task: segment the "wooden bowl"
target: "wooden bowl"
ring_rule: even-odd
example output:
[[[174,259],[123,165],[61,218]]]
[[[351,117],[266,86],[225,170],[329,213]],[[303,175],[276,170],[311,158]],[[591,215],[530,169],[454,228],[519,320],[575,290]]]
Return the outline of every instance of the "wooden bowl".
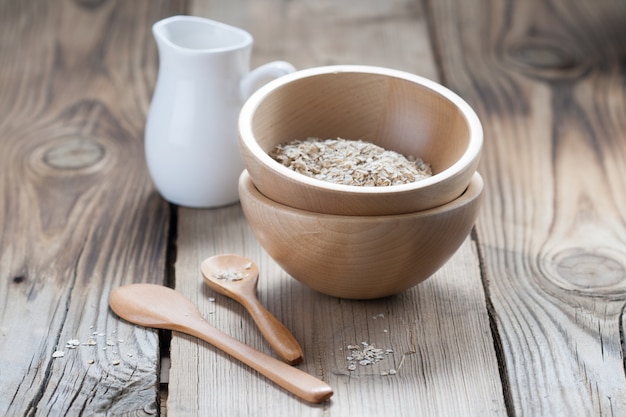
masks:
[[[371,299],[395,294],[417,285],[435,272],[455,253],[469,233],[477,217],[483,190],[483,182],[479,173],[474,174],[465,192],[453,201],[433,209],[406,214],[379,216],[354,216],[334,215],[310,212],[280,204],[263,195],[255,186],[248,172],[244,170],[239,181],[239,194],[244,213],[253,232],[268,254],[291,276],[311,288],[325,294],[342,298],[359,299]]]
[[[240,148],[245,165],[258,189],[270,199],[288,206],[319,213],[354,215],[376,215],[410,213],[439,206],[455,199],[466,189],[478,165],[483,139],[483,132],[479,119],[469,105],[453,92],[434,82],[412,74],[384,68],[365,66],[329,66],[299,71],[280,78],[258,89],[243,106],[239,120]],[[325,139],[360,139],[374,143],[386,149],[420,158],[431,165],[434,176],[410,184],[379,187],[340,185],[308,177],[293,171],[273,159],[268,154],[277,144],[310,137]]]

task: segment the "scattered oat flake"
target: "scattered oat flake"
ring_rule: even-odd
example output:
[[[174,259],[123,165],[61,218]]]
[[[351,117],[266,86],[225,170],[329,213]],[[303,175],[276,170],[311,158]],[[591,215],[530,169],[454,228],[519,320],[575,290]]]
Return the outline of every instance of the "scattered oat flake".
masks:
[[[75,349],[80,346],[80,341],[77,339],[72,339],[67,341],[65,347],[71,349]]]
[[[65,352],[63,351],[55,351],[52,355],[53,358],[61,358],[65,356]]]
[[[385,356],[393,353],[393,349],[385,349],[385,350],[377,348],[374,345],[367,342],[361,342],[361,346],[355,345],[348,345],[346,349],[350,350],[350,354],[345,358],[349,361],[348,368],[351,371],[356,370],[357,364],[363,366],[372,365],[385,359]]]
[[[93,346],[97,345],[97,342],[93,339],[88,339],[87,341],[82,344],[89,346]]]
[[[87,361],[87,364],[91,365],[95,363],[95,360],[91,359]]]
[[[122,362],[119,360],[113,360],[112,363],[114,365],[118,365]]]

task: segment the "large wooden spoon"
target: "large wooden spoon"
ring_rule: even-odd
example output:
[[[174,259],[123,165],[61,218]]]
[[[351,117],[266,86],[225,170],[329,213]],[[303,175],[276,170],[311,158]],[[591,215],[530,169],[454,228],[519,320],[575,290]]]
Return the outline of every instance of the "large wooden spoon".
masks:
[[[302,350],[298,342],[290,331],[260,303],[256,295],[259,272],[258,268],[254,262],[242,256],[230,254],[212,256],[204,260],[201,265],[202,274],[208,286],[215,291],[231,298],[241,303],[251,315],[263,335],[278,355],[291,365],[299,364],[303,358]]]
[[[163,286],[151,284],[133,284],[114,289],[111,293],[109,301],[112,310],[119,316],[130,322],[147,327],[173,330],[200,338],[234,357],[254,369],[293,394],[309,402],[318,403],[331,397],[334,391],[328,384],[301,370],[256,350],[223,333],[204,320],[196,306],[181,293]]]

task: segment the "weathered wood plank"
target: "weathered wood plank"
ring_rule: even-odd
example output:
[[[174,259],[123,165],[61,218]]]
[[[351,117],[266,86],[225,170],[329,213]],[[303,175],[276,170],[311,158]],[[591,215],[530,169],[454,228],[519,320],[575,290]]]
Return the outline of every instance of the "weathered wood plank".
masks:
[[[422,8],[419,2],[403,0],[379,1],[352,1],[341,3],[332,0],[283,2],[272,0],[257,1],[245,0],[231,1],[191,0],[189,13],[206,17],[244,28],[252,34],[255,40],[252,62],[253,67],[269,61],[287,59],[300,69],[323,65],[348,64],[360,64],[386,66],[415,73],[435,80],[437,74]]]
[[[445,80],[476,106],[486,129],[486,144],[482,168],[488,192],[477,230],[509,380],[511,406],[516,416],[595,415],[626,415],[626,389],[624,369],[623,314],[626,298],[626,190],[626,128],[626,75],[624,71],[626,3],[608,0],[595,2],[575,1],[441,1],[431,3]]]
[[[143,161],[142,135],[151,87],[155,78],[156,52],[149,29],[152,22],[177,10],[176,2],[159,1],[0,1],[0,238],[0,415],[93,415],[156,414],[157,410],[158,335],[155,331],[140,329],[119,320],[107,309],[110,288],[135,281],[164,282],[169,208],[152,189]],[[77,339],[82,343],[74,349],[65,347],[68,340]],[[63,351],[65,356],[53,359],[54,351]]]
[[[180,209],[176,288],[193,299],[209,322],[240,340],[268,354],[275,356],[244,309],[234,302],[213,292],[203,284],[198,265],[204,258],[220,253],[241,253],[257,261],[261,272],[258,292],[261,302],[290,329],[303,346],[305,359],[300,368],[327,380],[336,391],[331,403],[311,406],[286,393],[259,375],[206,344],[175,333],[172,340],[170,380],[167,408],[169,417],[214,413],[218,415],[260,415],[271,410],[272,416],[341,415],[399,416],[426,415],[505,415],[502,395],[481,285],[478,279],[478,266],[472,242],[468,240],[453,260],[430,280],[399,296],[365,302],[342,300],[316,293],[287,276],[259,247],[238,206],[208,211]],[[347,370],[348,345],[360,345],[363,341],[394,351],[383,362],[351,372]],[[391,369],[398,370],[396,375],[382,376]]]
[[[501,416],[506,414],[474,242],[468,240],[445,268],[420,286],[396,297],[366,302],[341,300],[315,293],[289,277],[270,259],[249,230],[239,205],[215,210],[179,209],[176,272],[176,288],[192,298],[210,323],[259,350],[274,355],[245,311],[234,302],[214,293],[203,284],[199,266],[202,260],[217,253],[236,252],[254,259],[260,267],[259,297],[262,303],[290,329],[303,346],[306,359],[300,368],[330,382],[336,393],[330,402],[315,407],[302,402],[205,343],[174,333],[172,341],[170,380],[167,407],[169,417],[204,415],[262,415],[283,416],[336,415],[398,416],[431,415]],[[263,1],[218,2],[193,1],[191,12],[248,29],[256,38],[253,66],[275,59],[286,59],[301,68],[332,63],[354,63],[389,66],[436,78],[436,70],[421,8],[414,2],[399,0],[391,2]],[[394,352],[378,364],[348,372],[347,346],[367,342]],[[381,375],[392,369],[397,370],[395,375]]]

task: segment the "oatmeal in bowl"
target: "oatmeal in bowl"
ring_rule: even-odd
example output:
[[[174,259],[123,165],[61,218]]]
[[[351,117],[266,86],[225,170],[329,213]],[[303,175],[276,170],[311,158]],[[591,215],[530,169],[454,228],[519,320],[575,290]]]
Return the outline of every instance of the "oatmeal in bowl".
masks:
[[[245,103],[239,117],[239,142],[244,164],[258,190],[269,198],[287,206],[320,213],[348,215],[376,215],[409,213],[443,205],[460,196],[468,186],[479,162],[483,139],[481,124],[471,107],[453,92],[434,82],[406,72],[372,66],[330,66],[298,71],[273,81],[260,88]],[[369,166],[344,166],[351,161],[344,155],[332,160],[321,161],[331,170],[307,176],[308,171],[319,169],[296,157],[294,170],[270,155],[278,149],[298,143],[315,149],[344,140],[360,146],[371,145],[409,160],[422,161],[418,172],[428,166],[431,174],[418,180],[399,183],[367,178]],[[381,169],[382,175],[395,176],[398,166]]]

